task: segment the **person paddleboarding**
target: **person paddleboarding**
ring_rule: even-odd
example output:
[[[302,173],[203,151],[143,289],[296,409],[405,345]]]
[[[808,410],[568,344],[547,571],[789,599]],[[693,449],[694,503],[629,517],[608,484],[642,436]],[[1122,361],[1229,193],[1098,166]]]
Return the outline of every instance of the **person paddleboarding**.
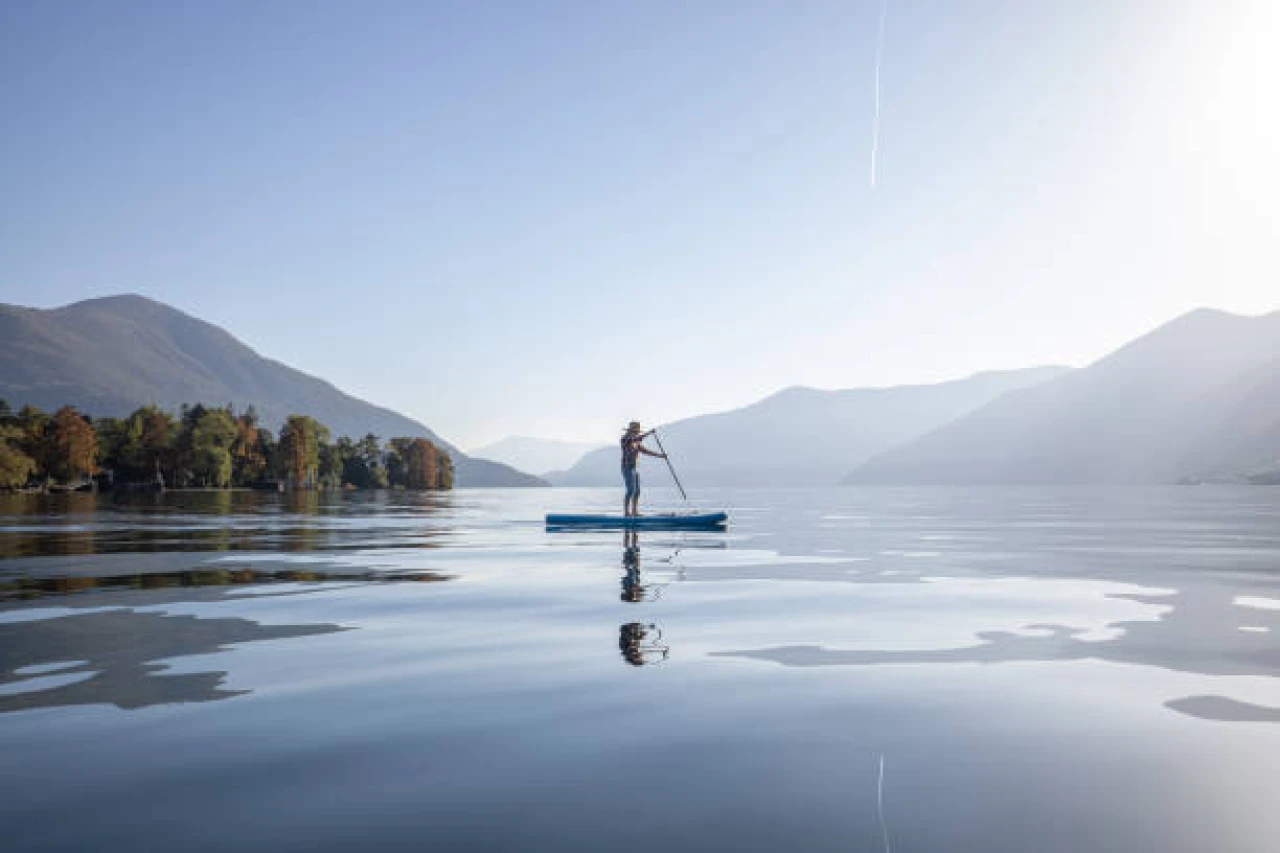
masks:
[[[625,487],[624,506],[624,517],[639,517],[638,506],[640,494],[640,483],[638,471],[639,454],[644,454],[658,458],[667,459],[666,453],[651,450],[643,445],[643,440],[653,432],[642,432],[639,421],[631,421],[620,441],[621,451],[621,471]]]

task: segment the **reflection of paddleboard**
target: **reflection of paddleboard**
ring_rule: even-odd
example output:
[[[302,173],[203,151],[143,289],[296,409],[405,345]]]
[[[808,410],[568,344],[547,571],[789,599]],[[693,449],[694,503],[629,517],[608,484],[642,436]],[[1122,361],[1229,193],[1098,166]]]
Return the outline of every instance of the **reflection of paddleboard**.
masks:
[[[724,511],[690,514],[665,513],[630,517],[602,514],[547,514],[546,519],[546,528],[615,528],[638,529],[724,529],[729,516]]]

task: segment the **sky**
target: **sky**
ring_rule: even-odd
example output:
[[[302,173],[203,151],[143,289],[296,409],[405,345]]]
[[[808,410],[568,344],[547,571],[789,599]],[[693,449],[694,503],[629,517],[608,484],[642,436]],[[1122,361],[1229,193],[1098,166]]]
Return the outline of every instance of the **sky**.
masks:
[[[413,416],[464,448],[519,434],[606,443],[633,417],[649,424],[744,405],[788,385],[840,388],[939,381],[987,369],[1087,363],[1182,312],[1205,305],[1251,315],[1279,309],[1280,191],[1280,5],[1266,0],[886,0],[876,184],[870,185],[878,0],[753,0],[469,2],[36,2],[0,0],[0,302],[49,307],[112,293],[142,293],[222,326],[261,353],[332,381],[346,391]]]

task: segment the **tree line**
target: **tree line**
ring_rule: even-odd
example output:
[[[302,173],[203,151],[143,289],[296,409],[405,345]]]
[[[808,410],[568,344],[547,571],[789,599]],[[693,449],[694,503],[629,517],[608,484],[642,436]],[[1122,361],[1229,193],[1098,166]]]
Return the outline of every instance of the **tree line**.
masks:
[[[328,428],[308,415],[291,415],[276,434],[262,426],[252,405],[239,414],[232,406],[183,405],[177,417],[155,406],[142,406],[125,418],[90,417],[67,405],[51,415],[29,404],[15,413],[0,399],[0,488],[99,485],[193,488],[270,487],[303,489],[349,487],[368,488],[450,489],[455,473],[450,455],[425,438],[393,438],[384,443],[372,433],[355,440],[343,436],[332,442]]]

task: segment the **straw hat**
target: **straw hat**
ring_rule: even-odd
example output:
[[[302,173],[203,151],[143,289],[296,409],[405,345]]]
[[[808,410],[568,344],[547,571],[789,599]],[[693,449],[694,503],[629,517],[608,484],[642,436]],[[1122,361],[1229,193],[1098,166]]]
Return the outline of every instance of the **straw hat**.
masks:
[[[632,433],[637,433],[641,431],[641,426],[640,422],[632,420],[629,424],[625,432]]]

